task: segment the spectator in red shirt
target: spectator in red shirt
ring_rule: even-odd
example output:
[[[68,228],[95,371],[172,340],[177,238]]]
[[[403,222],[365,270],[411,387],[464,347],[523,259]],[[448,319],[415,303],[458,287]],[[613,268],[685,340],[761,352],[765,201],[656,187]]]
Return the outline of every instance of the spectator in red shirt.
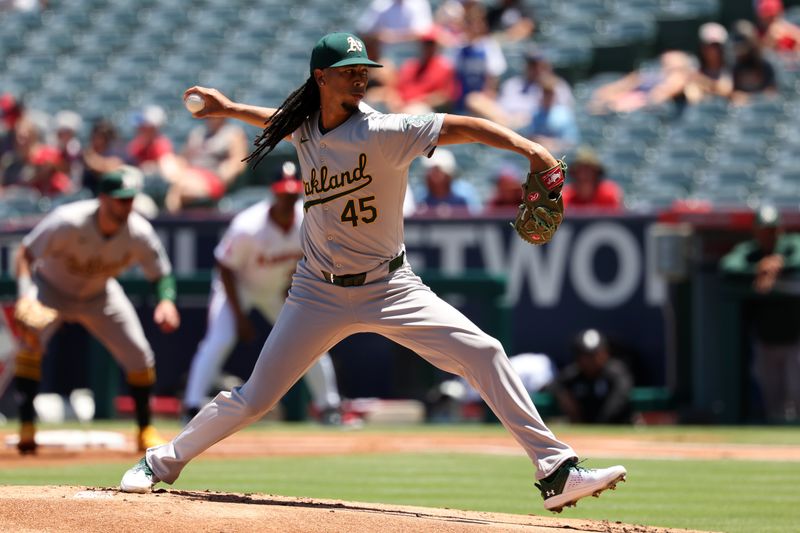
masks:
[[[170,140],[159,131],[166,119],[166,114],[162,108],[153,104],[144,108],[134,119],[137,126],[137,134],[129,143],[127,147],[128,156],[133,164],[139,167],[146,173],[158,173],[163,170],[159,168],[162,157],[174,155],[173,145]]]
[[[782,0],[756,0],[756,10],[758,31],[761,43],[765,48],[774,50],[781,53],[795,53],[800,52],[800,28],[783,17],[784,6]]]
[[[32,150],[30,157],[30,175],[22,185],[38,190],[41,195],[50,197],[56,196],[70,192],[72,188],[70,177],[59,169],[62,164],[62,158],[58,148],[46,145],[39,145]]]
[[[434,110],[445,110],[450,108],[454,99],[456,88],[454,67],[450,60],[439,52],[440,32],[436,26],[432,26],[428,31],[419,37],[419,57],[409,59],[402,64],[398,73],[391,100],[387,103],[391,112],[425,113]]]
[[[495,189],[492,197],[486,205],[486,212],[489,213],[495,211],[506,211],[510,209],[517,209],[522,201],[522,184],[523,178],[519,170],[515,167],[510,165],[502,166],[495,178]]]
[[[585,208],[618,211],[623,210],[623,193],[619,185],[605,177],[605,170],[599,159],[593,150],[587,147],[581,147],[576,151],[576,155],[569,167],[567,175],[567,181],[562,192],[565,208],[570,209],[578,209]]]

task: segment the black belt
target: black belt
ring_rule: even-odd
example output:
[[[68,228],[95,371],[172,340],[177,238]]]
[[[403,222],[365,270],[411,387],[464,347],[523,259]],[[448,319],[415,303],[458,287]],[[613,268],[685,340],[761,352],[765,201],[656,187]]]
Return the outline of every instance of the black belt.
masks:
[[[321,270],[324,280],[332,284],[343,287],[360,286],[364,284],[368,273],[364,272],[356,274],[337,275]],[[398,269],[404,262],[404,252],[401,252],[398,256],[389,261],[388,265],[389,265],[388,273],[391,273]]]

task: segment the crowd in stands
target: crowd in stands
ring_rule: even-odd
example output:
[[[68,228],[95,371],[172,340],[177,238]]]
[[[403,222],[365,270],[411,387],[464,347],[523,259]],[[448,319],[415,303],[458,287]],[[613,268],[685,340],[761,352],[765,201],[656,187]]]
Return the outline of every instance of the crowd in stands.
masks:
[[[434,111],[468,114],[488,118],[544,145],[556,155],[568,154],[569,182],[565,196],[570,210],[585,207],[616,210],[625,208],[624,189],[613,184],[616,168],[608,168],[582,135],[580,117],[636,113],[668,103],[684,108],[711,99],[728,99],[731,106],[744,106],[755,96],[779,95],[778,76],[787,59],[800,59],[800,29],[785,18],[782,0],[756,0],[754,21],[740,20],[727,27],[713,21],[700,26],[697,55],[681,50],[667,50],[634,71],[597,87],[586,102],[578,103],[569,84],[556,70],[536,42],[541,22],[523,0],[446,0],[432,4],[427,0],[371,0],[354,29],[363,36],[371,56],[387,66],[373,71],[366,102],[383,111],[420,114]],[[145,105],[135,118],[136,132],[130,140],[119,137],[118,126],[106,119],[79,115],[81,109],[65,110],[50,118],[25,109],[24,95],[3,94],[0,104],[4,128],[0,132],[0,197],[12,195],[19,188],[33,190],[45,197],[95,193],[99,175],[127,163],[141,168],[149,183],[160,182],[166,192],[157,202],[170,214],[195,206],[212,206],[233,187],[246,166],[241,162],[250,145],[244,129],[221,120],[204,120],[184,139],[170,139],[160,131],[167,116],[158,105]],[[489,194],[460,179],[457,158],[443,149],[436,157],[422,163],[422,177],[409,189],[417,212],[465,211],[474,214],[517,205],[524,174],[517,169],[497,168]],[[512,69],[504,50],[511,44],[525,46],[522,69]],[[387,51],[399,46],[416,50],[395,65]]]

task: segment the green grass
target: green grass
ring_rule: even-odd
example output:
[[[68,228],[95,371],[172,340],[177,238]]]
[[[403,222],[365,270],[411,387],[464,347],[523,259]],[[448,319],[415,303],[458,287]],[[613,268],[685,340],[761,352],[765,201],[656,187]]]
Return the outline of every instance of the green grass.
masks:
[[[240,459],[198,459],[188,466],[175,488],[249,492],[527,514],[546,514],[533,483],[533,469],[525,457],[453,454],[364,454],[360,455],[317,457],[271,457]],[[652,525],[732,532],[774,532],[797,531],[800,515],[797,484],[800,462],[630,460],[621,458],[590,461],[588,466],[604,466],[620,462],[629,469],[628,482],[598,499],[589,498],[559,516]],[[594,434],[613,435],[635,435],[658,439],[720,442],[797,444],[797,428],[587,428],[553,427],[558,435]],[[16,468],[0,471],[0,484],[74,484],[94,486],[116,486],[128,462],[55,468]],[[365,428],[362,432],[425,433],[503,434],[502,428],[491,426],[427,426],[423,427]],[[249,429],[284,434],[309,434],[330,432],[317,426],[270,424]],[[131,431],[130,423],[112,423],[93,426]]]

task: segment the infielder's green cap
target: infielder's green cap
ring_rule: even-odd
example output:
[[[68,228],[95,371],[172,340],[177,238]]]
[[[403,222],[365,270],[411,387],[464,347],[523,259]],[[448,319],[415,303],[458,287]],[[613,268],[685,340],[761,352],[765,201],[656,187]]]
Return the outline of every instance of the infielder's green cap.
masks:
[[[99,185],[99,192],[110,196],[114,198],[125,199],[134,198],[141,188],[143,181],[143,175],[137,168],[125,165],[114,171],[104,174],[101,179]]]
[[[337,32],[328,34],[323,37],[317,42],[312,51],[310,63],[310,70],[337,67],[352,65],[365,65],[371,67],[381,67],[384,66],[368,58],[366,47],[362,40],[353,34]]]

